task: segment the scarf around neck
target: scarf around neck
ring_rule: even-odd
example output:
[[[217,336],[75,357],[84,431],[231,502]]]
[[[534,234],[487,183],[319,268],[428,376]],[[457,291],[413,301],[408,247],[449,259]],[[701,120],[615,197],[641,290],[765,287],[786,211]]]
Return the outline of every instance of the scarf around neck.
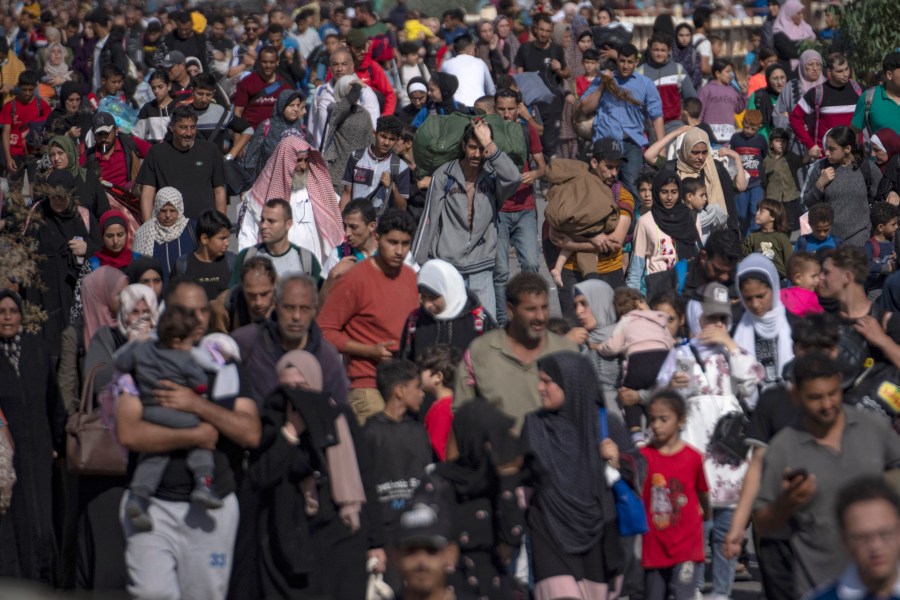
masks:
[[[145,256],[153,256],[155,244],[166,244],[179,238],[190,221],[184,216],[184,204],[182,194],[175,187],[163,187],[156,194],[151,219],[143,224],[135,234],[134,245],[134,251]],[[167,205],[172,205],[178,213],[178,218],[172,226],[167,227],[162,225],[158,219],[159,212]]]
[[[127,239],[128,233],[128,223],[124,214],[118,210],[112,209],[107,211],[102,215],[99,223],[102,237],[108,227],[115,225],[120,225],[124,227],[126,234],[126,242],[124,247],[121,251],[114,253],[107,249],[105,245],[101,246],[100,250],[96,251],[93,256],[97,258],[102,266],[109,266],[120,270],[125,268],[132,262],[133,254],[130,245],[130,240]]]
[[[669,169],[664,169],[656,175],[653,184],[653,203],[651,209],[651,213],[656,224],[662,232],[671,237],[675,244],[677,259],[685,259],[697,257],[700,240],[696,225],[696,216],[682,200],[681,183],[676,173]],[[678,199],[673,207],[667,209],[660,200],[660,189],[665,185],[669,184],[674,180],[678,188]]]
[[[712,148],[709,137],[705,131],[697,126],[685,133],[682,144],[677,153],[676,170],[679,179],[694,177],[701,177],[706,185],[708,199],[709,203],[718,206],[727,213],[724,191],[712,153]],[[697,169],[689,165],[688,158],[693,148],[700,143],[706,144],[710,152],[701,168]]]

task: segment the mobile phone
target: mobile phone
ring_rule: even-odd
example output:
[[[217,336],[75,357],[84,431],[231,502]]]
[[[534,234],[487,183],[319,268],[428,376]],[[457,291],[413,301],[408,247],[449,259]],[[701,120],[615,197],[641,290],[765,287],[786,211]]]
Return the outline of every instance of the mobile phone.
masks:
[[[807,469],[802,467],[789,470],[788,472],[784,474],[783,478],[789,481],[799,477],[803,479],[807,478],[809,474]]]

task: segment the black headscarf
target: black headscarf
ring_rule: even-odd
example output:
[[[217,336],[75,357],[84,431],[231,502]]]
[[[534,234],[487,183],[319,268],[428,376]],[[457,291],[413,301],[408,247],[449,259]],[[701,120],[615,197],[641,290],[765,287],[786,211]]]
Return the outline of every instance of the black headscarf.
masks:
[[[453,430],[459,453],[458,458],[454,462],[439,463],[434,470],[453,485],[459,500],[465,500],[484,495],[498,482],[495,467],[509,463],[521,454],[519,440],[511,434],[516,420],[504,413],[484,399],[478,398],[462,406],[455,414],[453,421]],[[490,442],[490,453],[485,446],[485,442]]]
[[[148,271],[152,270],[157,272],[162,277],[164,272],[160,261],[151,257],[143,256],[133,260],[126,270],[126,274],[131,284],[139,283],[142,276]]]
[[[432,75],[432,81],[436,82],[441,93],[442,99],[440,106],[444,109],[445,114],[450,114],[456,110],[456,104],[454,100],[454,95],[459,87],[459,82],[457,77],[449,73],[435,72]]]
[[[681,199],[681,183],[675,171],[668,169],[664,169],[656,175],[653,184],[653,203],[651,210],[653,218],[660,230],[673,239],[678,259],[686,259],[696,257],[698,253],[698,248],[701,242],[696,225],[696,216]],[[678,187],[679,199],[672,208],[665,208],[660,201],[660,187],[674,182]]]
[[[780,94],[772,87],[771,78],[773,74],[776,70],[781,70],[787,75],[786,69],[778,63],[776,63],[767,67],[765,73],[766,87],[755,92],[756,102],[756,108],[762,113],[762,123],[770,127],[773,127],[773,120],[774,106]]]
[[[20,331],[10,338],[4,338],[0,337],[0,355],[9,362],[15,372],[19,375],[19,361],[21,353],[21,327]],[[20,313],[23,314],[23,303],[22,299],[18,294],[11,290],[5,288],[0,290],[0,301],[10,297],[14,301]]]
[[[600,541],[605,527],[616,519],[614,502],[604,476],[605,464],[599,454],[598,413],[602,400],[593,368],[586,356],[573,352],[559,352],[538,360],[538,368],[547,374],[565,393],[565,401],[560,410],[553,412],[541,409],[526,416],[523,432],[527,446],[540,467],[543,483],[537,493],[536,500],[549,525],[550,531],[565,552],[573,554],[582,553],[592,548]]]

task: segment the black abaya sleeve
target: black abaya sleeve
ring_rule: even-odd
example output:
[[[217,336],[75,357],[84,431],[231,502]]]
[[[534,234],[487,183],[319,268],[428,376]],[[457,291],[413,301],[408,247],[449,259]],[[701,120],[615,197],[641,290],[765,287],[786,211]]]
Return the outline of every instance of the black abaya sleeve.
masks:
[[[65,427],[67,414],[60,394],[56,376],[56,372],[50,358],[50,352],[46,356],[47,365],[46,398],[47,416],[51,434],[53,447],[59,457],[64,455],[65,439]],[[59,353],[57,349],[53,354]]]
[[[355,416],[348,406],[342,406],[341,409],[345,417],[353,438],[358,464],[366,498],[366,502],[360,514],[362,527],[367,535],[367,548],[383,548],[386,544],[386,535],[384,530],[383,515],[373,478],[373,470],[372,453],[367,450],[363,433]]]

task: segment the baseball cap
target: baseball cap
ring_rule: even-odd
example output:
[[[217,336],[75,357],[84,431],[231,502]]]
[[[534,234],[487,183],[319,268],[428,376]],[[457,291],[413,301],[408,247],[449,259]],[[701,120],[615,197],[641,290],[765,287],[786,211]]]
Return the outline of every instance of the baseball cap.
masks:
[[[602,138],[593,143],[592,157],[599,160],[618,161],[627,162],[622,153],[622,145],[618,140],[611,138]]]
[[[705,316],[724,316],[731,317],[732,313],[728,290],[723,284],[713,282],[707,284],[704,289],[702,304],[702,314]]]
[[[360,49],[365,47],[368,40],[367,36],[362,31],[355,29],[351,29],[346,35],[346,41],[348,45],[354,48]]]
[[[94,133],[103,133],[111,131],[116,125],[113,115],[107,112],[97,112],[93,118],[92,125],[92,129]]]
[[[437,506],[424,503],[415,503],[411,509],[402,514],[399,525],[398,541],[401,548],[422,547],[437,549],[444,549],[449,544],[449,536],[439,517]]]
[[[168,69],[177,64],[182,64],[186,62],[186,57],[182,52],[175,50],[176,51],[171,51],[166,54],[160,63],[159,66],[165,69]]]

